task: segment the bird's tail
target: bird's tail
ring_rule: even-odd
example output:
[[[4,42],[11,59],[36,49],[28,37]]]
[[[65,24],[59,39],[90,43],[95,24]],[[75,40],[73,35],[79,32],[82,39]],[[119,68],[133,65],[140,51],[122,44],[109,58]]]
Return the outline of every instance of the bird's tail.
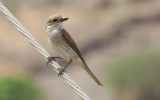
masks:
[[[87,72],[95,81],[98,85],[103,86],[102,84],[97,78],[91,71],[85,62],[84,63],[85,68],[84,66],[84,68]]]

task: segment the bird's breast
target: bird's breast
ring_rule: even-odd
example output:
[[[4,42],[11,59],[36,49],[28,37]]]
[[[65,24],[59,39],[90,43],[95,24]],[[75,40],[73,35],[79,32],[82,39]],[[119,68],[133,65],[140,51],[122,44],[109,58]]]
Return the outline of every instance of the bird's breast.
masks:
[[[73,60],[79,57],[78,56],[76,53],[64,39],[62,35],[62,34],[57,32],[57,33],[52,34],[52,36],[49,40],[49,41],[53,48],[64,60],[69,61],[72,59]]]
[[[52,37],[51,35],[50,40],[52,44],[52,45],[56,46],[60,46],[63,45],[64,41],[62,36],[61,33],[55,30],[55,31],[52,32]]]

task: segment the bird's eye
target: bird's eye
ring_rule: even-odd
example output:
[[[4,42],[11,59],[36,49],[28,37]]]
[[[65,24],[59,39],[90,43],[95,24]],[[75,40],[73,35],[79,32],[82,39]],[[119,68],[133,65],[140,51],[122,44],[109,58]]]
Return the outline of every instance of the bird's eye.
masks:
[[[59,19],[53,19],[54,23],[55,22]]]

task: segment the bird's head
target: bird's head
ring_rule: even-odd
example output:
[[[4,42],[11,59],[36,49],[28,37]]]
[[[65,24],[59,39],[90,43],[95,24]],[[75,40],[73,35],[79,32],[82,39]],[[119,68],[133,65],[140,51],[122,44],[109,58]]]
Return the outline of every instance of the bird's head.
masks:
[[[56,14],[58,15],[54,15],[50,16],[48,21],[47,22],[47,26],[58,26],[62,24],[62,22],[63,22],[69,19],[70,18],[65,17],[61,17],[63,16]]]

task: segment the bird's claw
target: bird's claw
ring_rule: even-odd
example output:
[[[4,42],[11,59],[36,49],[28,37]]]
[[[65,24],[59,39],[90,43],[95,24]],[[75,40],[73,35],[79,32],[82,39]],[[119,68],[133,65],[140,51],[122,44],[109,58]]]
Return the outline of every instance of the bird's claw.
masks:
[[[47,58],[48,62],[47,60],[47,66],[53,59],[54,61],[54,57],[49,57]]]
[[[64,71],[65,73],[65,68],[60,68],[59,70],[58,77],[63,74]]]
[[[53,60],[55,60],[55,58],[63,59],[60,57],[53,57],[51,56],[46,59],[48,59],[47,64],[47,65]]]

